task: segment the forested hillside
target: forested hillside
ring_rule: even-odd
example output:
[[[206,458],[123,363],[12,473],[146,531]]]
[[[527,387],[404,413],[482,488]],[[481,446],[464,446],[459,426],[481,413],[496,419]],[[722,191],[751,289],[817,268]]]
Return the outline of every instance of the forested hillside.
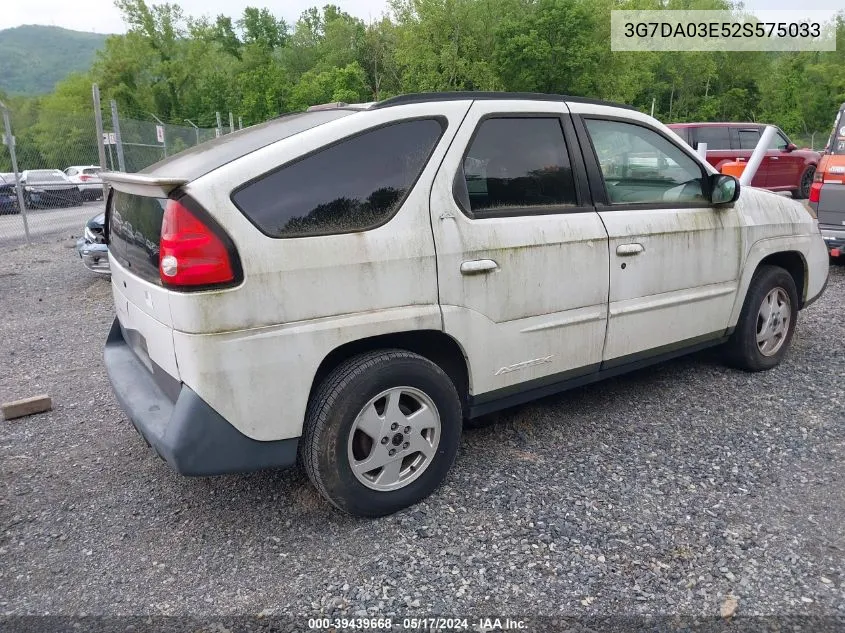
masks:
[[[185,15],[177,4],[149,5],[143,0],[118,0],[130,30],[124,35],[110,36],[91,67],[62,81],[52,94],[36,99],[12,99],[18,137],[46,155],[62,140],[68,114],[91,112],[91,82],[98,82],[105,100],[115,98],[123,114],[150,120],[149,113],[178,124],[189,118],[201,126],[214,126],[214,112],[233,113],[248,125],[311,104],[333,101],[371,101],[406,92],[448,90],[539,91],[591,96],[632,104],[647,113],[655,102],[655,115],[663,121],[706,120],[754,120],[775,122],[802,144],[823,145],[837,108],[845,99],[845,18],[838,16],[837,51],[821,53],[614,53],[609,50],[610,9],[636,7],[729,8],[729,3],[716,0],[630,0],[392,0],[387,16],[368,24],[331,5],[306,11],[295,24],[286,24],[264,8],[247,8],[241,16],[208,18]]]
[[[96,51],[103,47],[107,36],[101,34],[75,31],[52,26],[26,25],[0,31],[0,90],[12,94],[37,95],[51,92],[57,83],[71,73],[88,71],[94,59]]]

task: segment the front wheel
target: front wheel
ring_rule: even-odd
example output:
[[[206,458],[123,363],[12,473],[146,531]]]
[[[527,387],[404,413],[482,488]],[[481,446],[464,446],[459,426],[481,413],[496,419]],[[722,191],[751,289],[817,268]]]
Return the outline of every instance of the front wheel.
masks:
[[[461,434],[461,405],[455,386],[442,369],[424,357],[404,350],[380,350],[351,358],[330,373],[312,396],[306,416],[301,447],[301,460],[309,477],[324,497],[337,507],[354,515],[372,517],[387,515],[418,502],[433,492],[444,480],[456,456]]]
[[[730,363],[736,367],[748,371],[759,371],[771,369],[780,363],[790,345],[797,319],[799,300],[794,280],[786,270],[775,266],[762,266],[753,276],[735,331],[726,345],[727,356]]]

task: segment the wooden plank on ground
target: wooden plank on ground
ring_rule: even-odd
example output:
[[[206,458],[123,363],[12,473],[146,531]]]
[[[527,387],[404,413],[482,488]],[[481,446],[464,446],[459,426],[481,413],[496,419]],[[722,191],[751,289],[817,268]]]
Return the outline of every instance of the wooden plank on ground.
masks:
[[[8,420],[48,411],[52,409],[52,403],[51,399],[48,395],[44,394],[15,401],[4,403],[0,406],[4,419]]]

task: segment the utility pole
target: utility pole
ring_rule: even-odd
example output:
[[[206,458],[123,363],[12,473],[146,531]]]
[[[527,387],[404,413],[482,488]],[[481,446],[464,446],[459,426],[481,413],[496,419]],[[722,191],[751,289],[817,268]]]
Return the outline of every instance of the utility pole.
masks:
[[[217,126],[216,131],[216,136],[218,137],[222,135],[222,123],[221,114],[218,110],[216,113],[216,122]]]
[[[234,121],[233,114],[230,110],[229,115],[229,121],[230,133],[234,132]]]
[[[197,125],[190,120],[188,119],[183,119],[189,124],[194,127],[196,136],[196,144],[198,145],[200,142],[199,133],[199,129]]]
[[[20,213],[22,218],[27,245],[31,245],[27,218],[26,213],[26,208],[22,185],[21,185],[16,156],[15,139],[12,131],[8,109],[4,103],[0,100],[0,109],[2,109],[2,114],[4,126],[4,142],[8,146],[13,170]]]
[[[94,83],[92,86],[92,93],[95,123],[97,138],[97,143],[99,162],[101,169],[107,169],[105,146],[104,129],[102,117],[100,94],[98,84]],[[107,200],[107,185],[103,181],[103,199]]]
[[[122,141],[119,124],[118,108],[115,100],[112,99],[110,103],[111,107],[113,126],[115,137],[116,150],[117,154],[119,170],[125,173],[126,169]]]
[[[243,129],[243,120],[242,116],[239,116],[238,119],[238,123],[239,129]]]

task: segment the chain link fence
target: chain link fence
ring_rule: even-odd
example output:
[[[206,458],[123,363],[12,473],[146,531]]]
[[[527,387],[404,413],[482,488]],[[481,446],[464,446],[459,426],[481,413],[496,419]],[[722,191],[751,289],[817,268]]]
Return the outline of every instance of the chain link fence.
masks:
[[[230,128],[200,127],[187,120],[183,125],[160,120],[153,114],[134,113],[134,117],[123,116],[114,103],[101,111],[102,137],[98,131],[96,110],[83,114],[40,111],[35,123],[21,122],[17,128],[15,118],[0,102],[4,117],[0,130],[3,145],[0,149],[0,247],[60,237],[81,237],[86,221],[104,211],[102,169],[135,172],[176,153],[229,132]],[[101,166],[99,140],[102,144],[105,160]],[[206,119],[215,120],[216,114],[210,112]]]

